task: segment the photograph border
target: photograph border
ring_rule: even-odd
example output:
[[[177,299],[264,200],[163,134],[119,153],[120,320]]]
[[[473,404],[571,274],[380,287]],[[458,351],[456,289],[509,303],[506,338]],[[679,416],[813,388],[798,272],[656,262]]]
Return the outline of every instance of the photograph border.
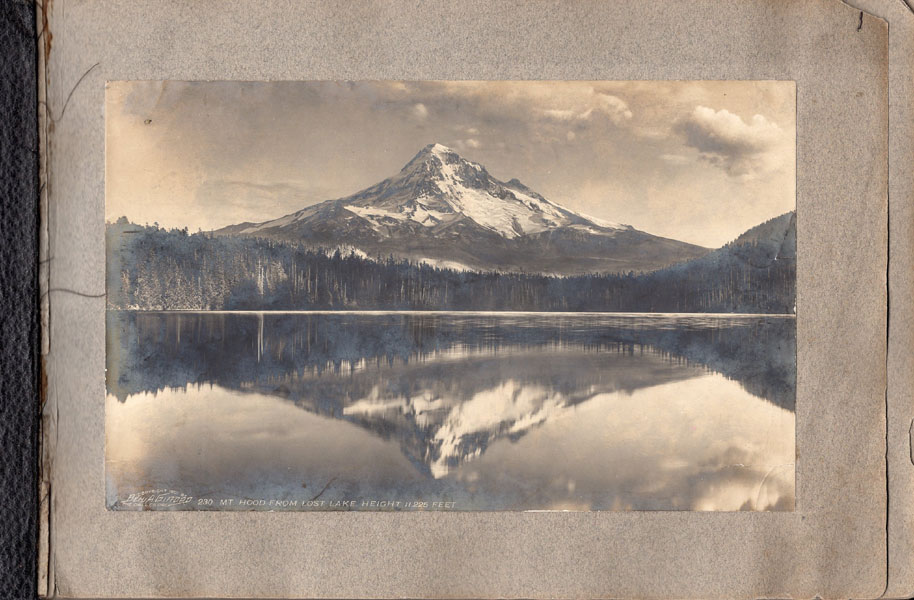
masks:
[[[449,84],[449,81],[436,80],[432,81],[422,80],[370,80],[363,79],[342,81],[324,80],[297,81],[293,80],[269,81],[247,81],[231,80],[209,81],[180,81],[176,80],[156,81],[151,80],[135,81],[106,81],[105,86],[105,93],[106,111],[119,111],[123,109],[123,105],[127,96],[136,91],[148,90],[146,85],[134,86],[129,85],[134,83],[145,84],[152,84],[164,90],[166,84],[171,84],[168,89],[172,90],[175,84],[194,84],[191,89],[196,91],[194,97],[198,97],[202,90],[208,93],[215,92],[222,92],[231,93],[236,89],[230,84],[237,84],[247,90],[252,84],[259,92],[270,91],[270,86],[274,84],[280,85],[282,90],[288,94],[290,85],[298,83],[305,84],[296,89],[298,93],[306,95],[314,90],[314,83],[322,90],[328,84],[353,84],[357,86],[361,83],[400,84]],[[798,116],[797,109],[797,88],[795,80],[779,79],[747,80],[695,80],[668,79],[664,80],[636,80],[635,83],[648,85],[657,84],[665,89],[671,86],[665,84],[677,83],[682,84],[696,84],[698,88],[706,92],[718,90],[721,86],[714,84],[733,84],[732,90],[730,86],[725,88],[726,92],[723,96],[737,94],[744,98],[749,98],[748,88],[741,88],[740,84],[780,84],[784,87],[772,85],[761,86],[768,94],[777,88],[779,95],[783,93],[785,105],[789,106],[788,99],[792,95],[793,108],[792,115],[794,122],[794,127],[787,133],[794,141],[792,149],[794,157],[792,163],[788,163],[787,169],[793,169],[792,185],[794,190],[790,211],[797,215],[797,171],[798,167],[796,145],[796,120]],[[197,498],[185,494],[186,489],[180,485],[179,481],[151,483],[149,490],[138,492],[144,495],[142,501],[138,499],[127,501],[125,496],[116,498],[113,494],[117,491],[113,478],[106,473],[108,505],[108,510],[201,510],[197,504]],[[593,508],[589,510],[582,508],[551,508],[544,506],[527,506],[518,508],[505,507],[491,508],[472,507],[468,508],[459,508],[453,509],[463,512],[471,511],[476,512],[529,511],[560,511],[580,512],[613,511],[639,511],[708,512],[736,512],[747,509],[730,508],[701,509],[695,508],[629,508],[625,509],[615,508]],[[106,258],[106,286],[108,297],[108,308],[109,318],[112,311],[116,312],[140,314],[149,313],[168,313],[172,309],[133,309],[120,306],[112,306],[112,296],[121,298],[111,290],[120,289],[120,284],[112,285],[112,275],[108,271],[112,262],[112,253],[118,253],[117,247],[108,244]],[[556,84],[556,92],[561,98],[561,93],[565,90],[560,86],[565,83],[576,84],[591,84],[595,86],[617,86],[631,83],[630,81],[608,80],[554,80],[550,81],[538,80],[509,80],[510,84],[522,84],[518,86],[511,86],[512,91],[523,91],[523,84],[528,83],[541,86],[534,90],[542,94],[541,84]],[[796,422],[796,390],[794,385],[792,406],[793,434],[794,462],[791,466],[793,491],[796,491],[797,476],[796,455],[797,457]],[[792,377],[796,380],[797,367],[795,358],[797,349],[795,332],[796,320],[796,312],[789,315],[778,313],[763,313],[759,311],[743,311],[747,313],[759,313],[753,316],[778,318],[786,316],[794,320],[793,346],[792,350],[794,358]],[[106,120],[106,178],[111,175],[111,158],[112,142],[111,123]],[[308,309],[297,310],[292,308],[286,309],[275,309],[265,308],[263,312],[266,316],[272,313],[276,315],[282,314],[307,313]],[[222,313],[231,313],[237,311],[226,309],[188,309],[191,314]],[[106,344],[109,353],[119,334],[109,328],[106,332]],[[770,511],[782,511],[791,512],[795,510],[795,495],[791,500],[789,509],[776,508],[758,509],[749,509],[761,512]],[[109,213],[108,200],[106,197],[106,230],[121,212]],[[780,217],[784,214],[777,214],[760,221],[745,231],[750,231]],[[450,497],[414,498],[407,494],[401,497],[406,500],[425,500],[429,501],[440,500],[446,500]],[[335,195],[330,197],[322,197],[312,204],[300,208],[302,210],[311,206],[338,199]],[[462,83],[481,84],[500,83],[505,80],[491,80],[471,81],[461,80]],[[690,316],[699,317],[703,315],[710,317],[724,313],[708,312],[702,312],[684,313]],[[319,308],[312,311],[316,314],[331,314],[335,312],[333,308]],[[578,312],[586,314],[592,311],[587,310],[565,312],[555,311],[556,315],[574,314]],[[154,500],[150,501],[148,495],[155,492],[152,497],[164,497],[168,495],[169,499],[159,502]],[[444,308],[435,308],[427,311],[431,314],[449,312]],[[361,88],[352,94],[356,98],[369,91]],[[616,311],[610,311],[602,312],[594,311],[594,314],[600,314],[611,317]],[[365,310],[371,312],[376,310],[387,311],[383,308],[366,306]],[[708,254],[712,253],[723,248],[725,245],[718,247],[708,247]],[[656,312],[644,312],[645,316],[668,314],[661,311]],[[393,308],[392,312],[406,312],[411,313],[422,312],[418,309],[399,311]],[[357,247],[359,242],[351,240],[341,240],[342,244],[351,243]],[[503,311],[492,311],[495,316],[499,312],[512,313],[515,309],[503,309]],[[358,312],[362,309],[349,309],[340,311],[344,313]],[[769,398],[761,398],[767,402],[772,402],[777,406],[783,408],[778,402],[774,402]],[[302,509],[285,509],[291,512],[298,510],[329,510],[327,509]],[[529,116],[529,125],[533,126],[536,117]],[[117,94],[111,94],[112,84],[116,84]],[[165,216],[163,213],[156,213],[157,222]],[[106,429],[106,441],[109,440],[112,431]],[[242,312],[259,312],[256,308],[239,311]],[[657,236],[678,241],[675,237],[671,237],[667,235]],[[682,91],[694,89],[690,86],[684,85]],[[124,153],[122,149],[119,153],[122,163],[124,159]],[[108,468],[108,450],[106,446],[106,468]],[[795,291],[796,287],[796,275],[794,272],[793,285]],[[212,91],[205,87],[210,83],[214,84]],[[752,464],[741,465],[741,468],[751,468]],[[362,190],[348,194],[352,196],[360,194]],[[793,300],[794,308],[798,302],[795,294]],[[218,510],[218,504],[215,508],[203,508],[203,510]],[[414,98],[402,101],[408,103],[415,102]],[[716,170],[717,166],[706,166],[705,168]],[[170,227],[162,226],[162,232],[167,231]],[[272,500],[268,495],[264,495],[263,500]],[[637,111],[639,107],[634,103],[631,107]],[[280,216],[271,220],[282,220],[285,216]],[[654,235],[649,231],[637,230],[643,233]],[[770,479],[766,476],[762,481],[762,485]],[[731,238],[739,235],[744,232],[735,232]],[[112,383],[108,381],[108,393],[111,393],[110,387]],[[455,92],[455,99],[460,97],[460,92]],[[129,210],[130,206],[122,206],[122,210]],[[225,234],[232,236],[247,237],[237,234]],[[467,310],[468,315],[479,311]],[[234,218],[236,222],[242,220],[241,216]],[[379,112],[383,113],[390,108],[385,105],[385,109]],[[577,213],[582,217],[589,218],[586,214]],[[621,315],[630,316],[630,313],[620,312]],[[448,97],[440,91],[436,91],[443,97]],[[486,102],[492,103],[494,101],[487,97]],[[237,501],[242,496],[238,496],[231,500]],[[522,172],[520,176],[526,180],[526,176]],[[546,311],[538,314],[547,314],[553,311]],[[705,84],[711,84],[710,91]],[[719,373],[724,377],[729,377],[727,374]],[[199,381],[187,383],[208,383]],[[196,229],[195,224],[188,229]],[[139,222],[137,218],[137,226],[142,227]],[[127,117],[119,116],[122,121]],[[368,189],[374,186],[362,186]],[[185,310],[179,307],[173,310]],[[107,356],[107,360],[111,361],[111,356]],[[422,92],[417,92],[421,99]],[[106,428],[110,427],[106,420]],[[240,510],[234,508],[224,510]],[[365,102],[371,102],[369,97]],[[200,110],[195,107],[190,110]],[[534,271],[529,274],[536,275]],[[503,173],[502,177],[508,178]],[[646,93],[642,90],[642,96]],[[336,90],[334,94],[340,94]],[[128,236],[134,238],[140,236]],[[150,215],[149,220],[154,218]],[[114,352],[115,356],[120,354]],[[776,212],[781,213],[782,209]],[[160,117],[156,117],[157,122]],[[795,263],[799,261],[795,258]],[[763,473],[759,473],[760,478]],[[464,309],[455,309],[461,311]],[[565,206],[561,208],[569,208]]]

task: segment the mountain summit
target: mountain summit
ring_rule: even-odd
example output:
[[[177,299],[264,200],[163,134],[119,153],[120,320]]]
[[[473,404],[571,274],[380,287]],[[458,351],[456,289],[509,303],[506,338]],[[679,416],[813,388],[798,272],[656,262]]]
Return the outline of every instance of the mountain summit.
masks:
[[[470,269],[573,274],[655,269],[705,254],[707,249],[641,232],[629,226],[594,219],[553,203],[515,179],[504,182],[493,177],[482,165],[465,159],[442,144],[430,144],[419,151],[397,174],[351,196],[316,204],[290,215],[261,223],[242,223],[215,232],[221,235],[244,235],[303,242],[312,245],[354,247],[370,255],[392,255],[444,266]]]
[[[358,199],[348,208],[369,219],[377,218],[406,219],[431,227],[463,217],[508,239],[567,226],[576,226],[593,232],[623,230],[631,227],[601,221],[581,215],[550,202],[515,179],[504,183],[491,176],[483,166],[462,158],[454,151],[440,144],[432,144],[422,149],[396,176],[369,190],[369,196],[363,199],[371,205],[366,210]],[[371,198],[372,191],[382,192],[379,198]],[[386,213],[370,209],[389,209]]]

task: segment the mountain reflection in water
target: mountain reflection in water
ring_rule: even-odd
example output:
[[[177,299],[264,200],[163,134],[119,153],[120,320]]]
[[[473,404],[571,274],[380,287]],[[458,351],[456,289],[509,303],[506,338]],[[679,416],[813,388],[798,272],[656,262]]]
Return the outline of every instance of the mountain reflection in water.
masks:
[[[134,491],[169,487],[199,496],[307,499],[321,491],[321,499],[391,498],[454,501],[456,509],[603,509],[792,510],[794,489],[795,319],[780,317],[569,314],[373,313],[108,313],[108,409],[107,416],[109,505]]]

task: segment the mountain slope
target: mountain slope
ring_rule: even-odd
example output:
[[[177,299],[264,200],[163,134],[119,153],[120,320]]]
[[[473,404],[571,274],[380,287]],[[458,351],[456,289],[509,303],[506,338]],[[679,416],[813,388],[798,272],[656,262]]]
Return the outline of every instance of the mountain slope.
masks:
[[[550,273],[568,275],[602,272],[648,271],[704,255],[709,251],[702,247],[652,235],[628,226],[587,217],[550,201],[513,178],[505,183],[491,176],[483,166],[464,159],[439,143],[424,147],[398,174],[346,198],[326,201],[281,218],[261,223],[244,223],[217,230],[216,235],[242,235],[300,242],[312,245],[356,247],[370,255],[393,256],[443,265],[479,270]]]
[[[789,314],[795,312],[796,296],[796,213],[792,210],[748,230],[732,242],[697,259],[638,277],[639,290],[629,301],[653,311],[700,310],[704,312],[773,313]]]

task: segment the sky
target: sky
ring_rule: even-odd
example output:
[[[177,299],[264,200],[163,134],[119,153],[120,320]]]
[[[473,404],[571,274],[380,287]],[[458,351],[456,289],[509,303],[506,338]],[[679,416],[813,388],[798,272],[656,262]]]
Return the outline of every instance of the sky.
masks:
[[[551,201],[583,213],[659,235],[710,247],[719,247],[753,226],[795,208],[796,121],[794,81],[570,81],[512,81],[210,82],[108,82],[106,93],[106,221],[126,216],[133,222],[208,230],[246,221],[259,222],[277,218],[322,201],[348,196],[397,173],[423,146],[438,142],[481,164],[498,180],[516,178]]]

